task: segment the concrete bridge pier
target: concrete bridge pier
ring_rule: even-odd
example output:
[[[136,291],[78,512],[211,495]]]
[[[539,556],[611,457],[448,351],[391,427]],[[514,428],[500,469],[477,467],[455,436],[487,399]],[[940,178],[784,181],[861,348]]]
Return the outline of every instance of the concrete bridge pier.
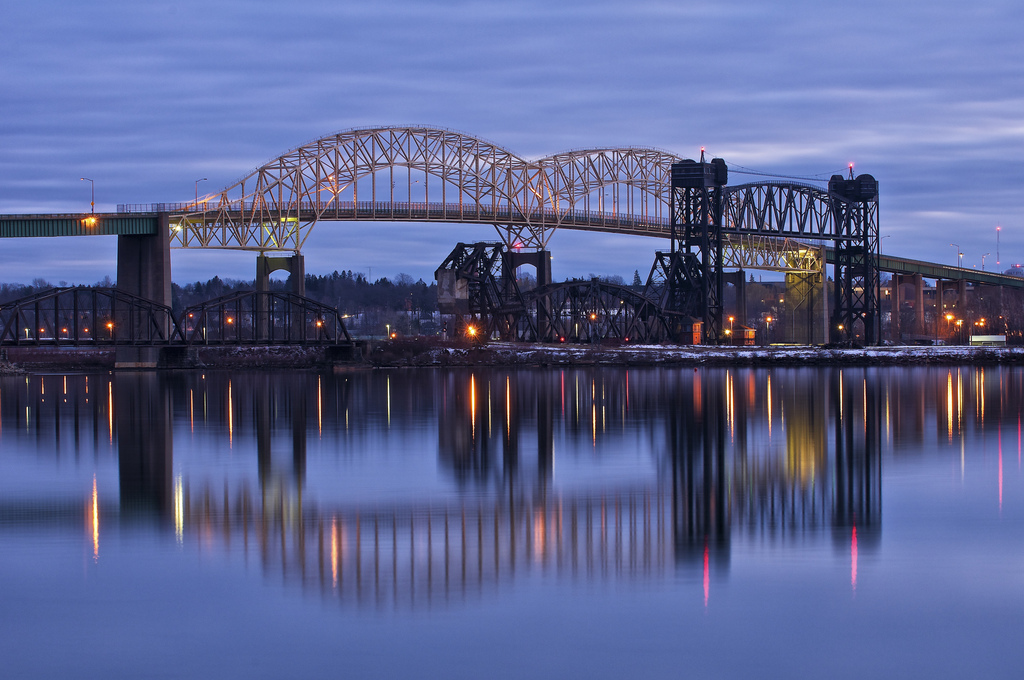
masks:
[[[891,339],[896,342],[900,342],[905,332],[920,336],[925,335],[924,300],[924,286],[922,274],[893,274],[892,279],[891,312]],[[903,288],[908,285],[913,286],[912,301],[913,317],[904,321],[903,304],[908,301]]]
[[[536,271],[536,283],[539,288],[551,283],[551,253],[546,250],[538,250],[530,252],[519,252],[506,249],[503,263],[504,275],[514,279],[516,269],[521,266],[533,266]],[[550,319],[550,304],[546,296],[538,299],[537,321],[538,340],[548,341],[551,330]]]
[[[825,320],[827,316],[827,306],[824,285],[824,276],[820,273],[786,273],[785,278],[785,307],[789,328],[782,328],[782,337],[791,342],[803,342],[809,345],[827,342],[827,326]]]
[[[267,293],[270,289],[270,276],[274,271],[283,270],[289,272],[288,286],[290,292],[305,297],[305,280],[304,257],[299,253],[289,256],[267,256],[264,252],[257,255],[256,266],[255,287],[258,293]],[[259,340],[267,340],[269,336],[269,302],[266,295],[261,295],[258,302],[257,333]],[[304,323],[304,319],[292,318],[293,335],[300,338]]]
[[[723,274],[723,285],[733,285],[735,294],[735,301],[733,313],[725,315],[726,322],[729,316],[734,316],[734,321],[728,324],[730,335],[728,342],[732,344],[742,344],[742,341],[736,339],[737,326],[746,326],[748,322],[747,317],[746,292],[746,273],[742,268],[734,272],[727,272]]]
[[[171,307],[171,274],[169,228],[169,214],[159,213],[156,220],[157,226],[155,235],[119,235],[117,246],[117,288],[128,293],[142,297],[166,306]],[[158,364],[160,347],[117,346],[115,350],[115,368],[153,368]],[[163,328],[164,336],[169,338],[170,328]]]
[[[959,317],[967,307],[967,282],[964,278],[955,281],[936,279],[936,286],[935,338],[949,336],[951,328],[945,317],[947,313],[951,313]],[[945,293],[952,289],[956,290],[955,302],[947,303]]]

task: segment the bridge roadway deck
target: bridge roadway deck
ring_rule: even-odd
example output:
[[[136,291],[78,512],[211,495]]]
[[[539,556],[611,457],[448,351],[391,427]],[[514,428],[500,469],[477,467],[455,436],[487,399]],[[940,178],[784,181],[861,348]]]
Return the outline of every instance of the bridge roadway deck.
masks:
[[[664,220],[654,220],[644,216],[580,211],[558,212],[545,210],[543,215],[513,213],[507,210],[478,209],[476,205],[406,203],[361,203],[357,205],[341,205],[329,210],[305,205],[297,218],[301,220],[342,221],[445,221],[489,224],[520,223],[541,227],[591,231],[662,238],[669,238],[669,226]],[[157,232],[157,212],[181,213],[196,209],[193,203],[162,204],[118,205],[119,213],[0,215],[0,238],[102,235],[151,235]],[[889,255],[880,255],[877,270],[893,274],[919,274],[928,279],[963,280],[976,284],[1001,286],[1024,289],[1024,278]],[[201,224],[208,224],[218,212],[211,210],[190,215]],[[190,240],[175,229],[171,240],[187,247]],[[826,247],[826,261],[835,265],[834,248]],[[245,212],[225,213],[240,222],[245,219]],[[217,226],[207,228],[228,229],[232,227]]]

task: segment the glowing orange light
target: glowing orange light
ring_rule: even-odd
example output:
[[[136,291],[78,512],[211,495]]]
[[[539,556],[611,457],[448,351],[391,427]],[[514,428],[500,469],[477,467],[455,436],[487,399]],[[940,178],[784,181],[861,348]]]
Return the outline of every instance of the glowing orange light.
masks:
[[[393,332],[390,337],[393,339],[395,339],[397,337],[397,333],[395,332]]]
[[[473,337],[476,335],[477,331],[476,327],[470,324],[467,328],[467,335],[471,337]]]
[[[319,318],[316,322],[316,326],[319,328],[322,327],[323,323],[321,319],[320,321]]]
[[[229,317],[228,316],[227,321],[228,324],[232,324],[234,320],[233,321],[233,317]]]
[[[94,474],[91,502],[89,512],[94,554],[94,561],[98,559],[99,529],[99,510],[96,478]]]

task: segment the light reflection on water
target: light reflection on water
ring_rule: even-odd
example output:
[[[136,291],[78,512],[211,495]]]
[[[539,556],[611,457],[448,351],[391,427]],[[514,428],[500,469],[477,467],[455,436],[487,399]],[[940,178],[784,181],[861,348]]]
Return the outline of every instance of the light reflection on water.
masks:
[[[945,498],[963,513],[962,522],[993,538],[984,546],[1006,559],[1006,535],[1019,537],[1022,493],[1020,420],[1024,401],[1024,372],[1016,368],[939,368],[734,370],[640,369],[385,371],[332,374],[214,373],[59,375],[0,378],[0,534],[30,536],[17,558],[25,565],[43,559],[30,538],[60,535],[69,546],[83,522],[92,569],[101,569],[111,549],[122,563],[132,535],[169,536],[176,550],[223,557],[231,570],[270,578],[267,587],[339,604],[342,610],[428,611],[457,606],[468,616],[507,607],[538,577],[608,589],[615,582],[667,589],[674,597],[696,586],[703,611],[746,583],[773,582],[779,565],[795,559],[819,581],[842,569],[848,598],[884,586],[888,553],[898,554],[909,525],[931,536],[943,529],[922,499]],[[571,586],[563,585],[558,607],[586,609]],[[803,594],[809,606],[836,585]],[[1024,567],[1024,550],[1008,557]],[[921,475],[928,483],[907,489]]]

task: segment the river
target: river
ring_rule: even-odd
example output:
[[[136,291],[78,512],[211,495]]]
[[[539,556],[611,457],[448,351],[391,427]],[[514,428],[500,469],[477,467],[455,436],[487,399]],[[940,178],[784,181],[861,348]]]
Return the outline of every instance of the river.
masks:
[[[137,372],[0,377],[0,674],[7,678],[552,677],[1017,677],[1024,658],[1024,474],[1021,457],[1024,368],[986,367],[700,369],[656,368],[354,370],[341,372]]]

